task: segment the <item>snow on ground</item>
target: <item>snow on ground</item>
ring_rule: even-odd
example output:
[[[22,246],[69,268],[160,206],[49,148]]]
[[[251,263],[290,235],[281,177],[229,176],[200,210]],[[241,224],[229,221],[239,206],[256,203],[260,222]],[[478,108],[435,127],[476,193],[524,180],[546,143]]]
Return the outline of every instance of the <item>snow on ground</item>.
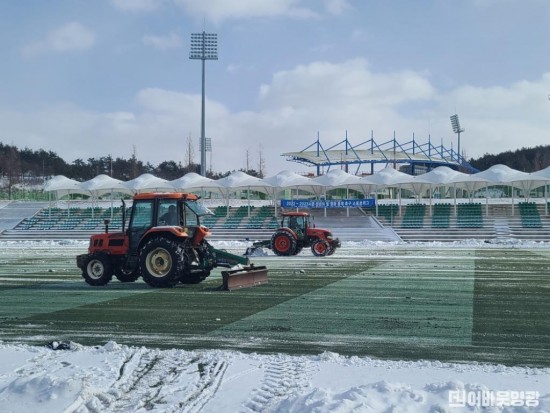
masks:
[[[478,364],[449,364],[427,361],[410,362],[377,360],[369,358],[345,357],[330,353],[313,356],[262,355],[223,351],[204,351],[162,350],[123,346],[110,342],[101,347],[85,347],[72,343],[70,349],[57,351],[44,347],[0,344],[0,410],[4,412],[186,412],[292,412],[307,413],[338,412],[546,412],[550,411],[550,370]],[[513,402],[516,406],[496,406]],[[460,406],[462,396],[466,397],[464,406]],[[482,408],[492,404],[491,410]]]
[[[43,412],[89,413],[94,412],[249,412],[303,413],[348,412],[406,412],[410,413],[467,412],[550,412],[550,368],[509,367],[476,363],[443,363],[435,361],[399,361],[381,360],[364,357],[345,357],[332,353],[325,353],[315,356],[263,355],[226,351],[206,351],[164,350],[122,346],[112,342],[100,347],[85,347],[72,342],[65,350],[0,343],[0,411],[8,413]],[[438,248],[550,248],[548,243],[503,240],[499,243],[472,241],[449,243],[344,243],[343,253],[358,248],[372,247],[392,249],[417,247]],[[58,247],[69,246],[86,248],[88,242],[78,241],[0,241],[1,248],[20,248],[22,244]],[[248,242],[218,242],[215,246],[241,250]]]

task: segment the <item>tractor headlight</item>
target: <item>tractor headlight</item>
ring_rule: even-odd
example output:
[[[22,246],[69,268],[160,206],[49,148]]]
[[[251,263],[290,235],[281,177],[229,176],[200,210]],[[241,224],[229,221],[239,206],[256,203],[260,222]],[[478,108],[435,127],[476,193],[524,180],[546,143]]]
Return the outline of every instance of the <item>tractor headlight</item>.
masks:
[[[333,238],[333,236],[331,232],[327,232],[326,235],[326,239],[328,240],[332,240]]]

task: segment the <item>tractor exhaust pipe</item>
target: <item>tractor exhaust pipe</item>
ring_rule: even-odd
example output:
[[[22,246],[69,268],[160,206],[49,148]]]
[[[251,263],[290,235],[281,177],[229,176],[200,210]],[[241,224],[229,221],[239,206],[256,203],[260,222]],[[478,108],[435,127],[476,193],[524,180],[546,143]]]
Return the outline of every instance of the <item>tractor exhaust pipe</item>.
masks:
[[[122,232],[125,232],[125,228],[126,214],[126,205],[124,199],[121,199],[122,205]]]

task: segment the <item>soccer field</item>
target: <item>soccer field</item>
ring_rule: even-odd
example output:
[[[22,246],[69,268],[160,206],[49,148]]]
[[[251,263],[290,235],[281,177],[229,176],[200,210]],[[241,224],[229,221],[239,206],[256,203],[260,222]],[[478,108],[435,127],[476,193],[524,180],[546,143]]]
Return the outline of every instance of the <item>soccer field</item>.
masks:
[[[296,257],[282,258],[271,256],[254,258],[253,262],[269,267],[269,284],[233,292],[220,291],[221,279],[219,270],[199,285],[180,285],[171,289],[152,289],[141,281],[124,285],[116,280],[104,287],[90,287],[83,281],[75,264],[75,256],[85,251],[87,244],[79,242],[35,243],[4,244],[0,250],[0,332],[3,342],[43,344],[53,340],[70,340],[84,344],[102,344],[110,340],[123,344],[165,348],[204,349],[219,348],[271,353],[312,354],[329,351],[347,355],[364,355],[394,359],[428,359],[444,361],[483,361],[513,365],[550,366],[550,248],[478,248],[467,246],[388,245],[376,247],[346,246],[330,257],[314,258],[308,250]]]

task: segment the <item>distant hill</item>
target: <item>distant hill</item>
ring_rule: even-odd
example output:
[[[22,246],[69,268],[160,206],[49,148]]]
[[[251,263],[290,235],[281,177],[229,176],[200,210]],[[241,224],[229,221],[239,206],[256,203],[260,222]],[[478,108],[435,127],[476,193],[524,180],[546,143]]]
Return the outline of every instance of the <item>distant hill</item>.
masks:
[[[481,171],[485,170],[494,165],[499,164],[503,164],[511,168],[525,172],[533,172],[538,171],[550,166],[550,145],[546,145],[544,146],[538,146],[531,148],[524,148],[513,151],[507,151],[494,155],[490,154],[486,154],[479,158],[475,159],[470,159],[469,163],[474,167]]]

